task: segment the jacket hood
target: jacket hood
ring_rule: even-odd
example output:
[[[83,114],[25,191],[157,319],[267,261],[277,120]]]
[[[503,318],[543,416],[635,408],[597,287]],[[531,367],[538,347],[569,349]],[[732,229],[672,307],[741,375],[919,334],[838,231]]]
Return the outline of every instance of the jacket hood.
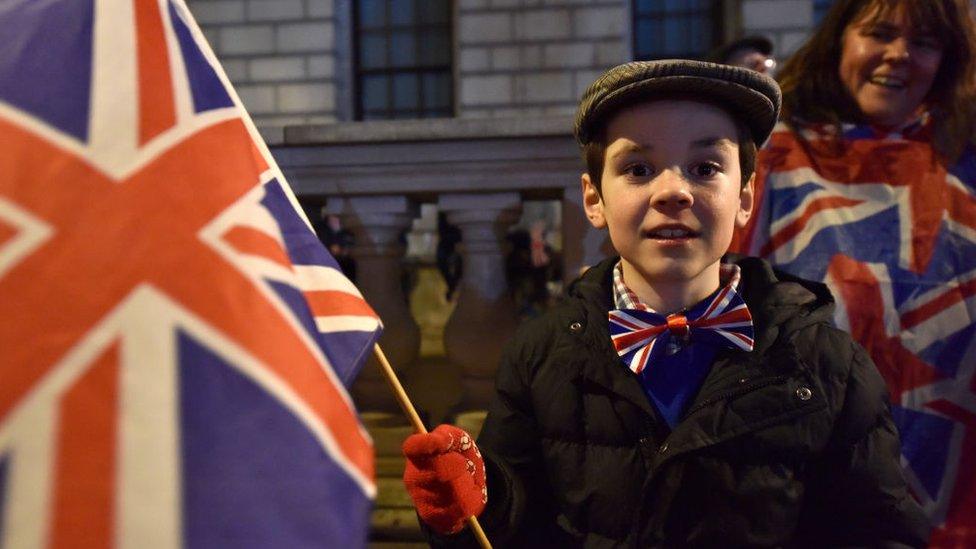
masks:
[[[742,272],[739,292],[747,304],[752,315],[756,332],[757,350],[768,347],[780,333],[790,333],[809,325],[821,322],[832,322],[834,300],[827,286],[821,283],[799,278],[774,268],[766,261],[759,258],[728,254],[721,261],[738,265]],[[620,257],[611,257],[591,268],[569,286],[568,295],[582,299],[584,303],[589,303],[606,311],[614,308],[612,296],[612,269]]]

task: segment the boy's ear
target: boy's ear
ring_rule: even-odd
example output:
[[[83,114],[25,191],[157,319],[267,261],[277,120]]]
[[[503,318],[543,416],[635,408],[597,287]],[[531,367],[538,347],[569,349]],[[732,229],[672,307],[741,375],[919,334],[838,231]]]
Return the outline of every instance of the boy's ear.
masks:
[[[598,190],[591,180],[588,174],[584,173],[581,177],[581,188],[584,208],[587,217],[592,226],[598,229],[602,229],[606,227],[606,221],[603,210],[603,201]]]
[[[753,173],[747,183],[740,189],[740,200],[739,209],[736,216],[736,227],[741,228],[745,227],[751,216],[754,206],[754,193],[756,174]]]

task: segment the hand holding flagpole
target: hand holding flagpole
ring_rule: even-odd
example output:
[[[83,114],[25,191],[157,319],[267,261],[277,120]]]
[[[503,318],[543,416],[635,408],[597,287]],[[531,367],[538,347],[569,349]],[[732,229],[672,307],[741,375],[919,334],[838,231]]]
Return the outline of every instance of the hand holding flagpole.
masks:
[[[427,430],[411,402],[380,346],[377,343],[374,347],[374,354],[378,360],[385,375],[392,388],[398,402],[417,433],[426,434]],[[491,545],[475,516],[470,516],[466,519],[468,524],[482,548],[491,549]]]

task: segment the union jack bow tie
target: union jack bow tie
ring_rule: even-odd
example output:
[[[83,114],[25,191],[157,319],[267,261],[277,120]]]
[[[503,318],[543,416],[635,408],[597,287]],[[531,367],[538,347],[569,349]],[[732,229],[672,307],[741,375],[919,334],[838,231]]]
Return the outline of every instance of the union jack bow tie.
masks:
[[[737,348],[748,352],[753,349],[754,330],[751,315],[741,296],[730,286],[725,286],[684,314],[676,313],[666,316],[652,312],[633,309],[611,310],[609,315],[611,338],[617,352],[632,371],[639,375],[648,364],[663,353],[672,337],[691,340],[696,343],[707,343],[727,348]]]

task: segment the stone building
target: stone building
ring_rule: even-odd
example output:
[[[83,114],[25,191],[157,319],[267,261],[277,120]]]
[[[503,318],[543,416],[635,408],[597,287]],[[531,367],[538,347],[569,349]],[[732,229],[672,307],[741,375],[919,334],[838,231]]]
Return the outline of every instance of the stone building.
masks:
[[[381,344],[421,409],[437,422],[449,411],[480,410],[488,400],[501,347],[519,321],[505,282],[505,234],[512,226],[543,218],[553,229],[550,240],[560,251],[566,280],[610,250],[603,234],[589,229],[580,205],[579,176],[582,167],[571,133],[573,111],[583,90],[607,67],[634,59],[701,56],[722,42],[744,35],[761,34],[773,40],[777,57],[786,57],[804,40],[831,0],[188,0],[189,6],[300,199],[317,215],[320,205],[355,234],[356,283],[387,325]],[[431,320],[408,301],[401,279],[410,263],[401,235],[407,230],[412,255],[432,264],[438,210],[461,230],[464,273],[460,294],[439,319],[437,342],[422,349]],[[397,478],[403,466],[397,446],[410,429],[398,427],[394,416],[370,415],[377,446],[380,501],[374,520],[375,539],[416,539],[416,519]],[[360,410],[396,413],[396,405],[377,370],[366,368],[352,391]]]

